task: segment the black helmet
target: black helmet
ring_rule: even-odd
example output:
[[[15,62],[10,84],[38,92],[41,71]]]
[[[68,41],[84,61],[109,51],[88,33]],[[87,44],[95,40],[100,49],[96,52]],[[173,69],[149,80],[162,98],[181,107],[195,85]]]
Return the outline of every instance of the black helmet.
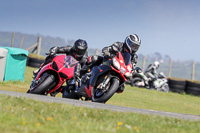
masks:
[[[127,36],[124,42],[124,50],[129,53],[133,53],[137,52],[138,48],[139,49],[141,42],[140,38],[135,34],[130,34],[132,35]]]
[[[86,41],[81,39],[77,39],[79,40],[76,40],[73,47],[74,56],[79,62],[81,60],[87,50],[88,46]]]

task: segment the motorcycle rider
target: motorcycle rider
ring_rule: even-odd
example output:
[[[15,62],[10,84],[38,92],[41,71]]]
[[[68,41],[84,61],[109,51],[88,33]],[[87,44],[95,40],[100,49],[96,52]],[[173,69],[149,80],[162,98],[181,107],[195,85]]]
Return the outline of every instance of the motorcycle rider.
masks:
[[[158,61],[153,62],[155,63],[149,65],[145,71],[144,73],[147,77],[149,80],[149,84],[153,87],[154,87],[153,83],[156,79],[157,81],[158,75],[158,74],[156,70],[159,68],[160,64]]]
[[[87,63],[88,59],[88,51],[87,53],[88,46],[86,41],[82,39],[79,39],[74,42],[73,46],[68,45],[68,46],[59,47],[55,46],[51,48],[50,47],[49,53],[50,54],[46,57],[44,62],[39,69],[38,69],[33,72],[35,76],[36,76],[39,71],[40,71],[43,66],[51,62],[57,53],[58,54],[64,54],[73,56],[77,61],[79,61],[80,64],[75,68],[75,73],[76,75],[77,71],[80,71],[81,67],[82,66]]]
[[[141,44],[141,40],[137,34],[131,34],[126,37],[124,42],[116,42],[110,46],[106,47],[103,48],[102,51],[103,56],[108,59],[113,57],[115,56],[117,51],[130,53],[132,57],[131,59],[133,70],[134,72],[135,70],[135,65],[136,67],[138,57],[136,53],[138,50]],[[118,92],[123,92],[125,87],[124,84],[118,89]]]
[[[121,52],[126,52],[131,54],[132,56],[131,60],[133,68],[133,71],[135,71],[135,67],[137,62],[138,57],[136,53],[138,50],[141,44],[141,39],[137,36],[139,35],[134,34],[130,34],[130,35],[126,37],[124,42],[116,42],[109,46],[102,49],[102,53],[103,57],[101,56],[95,56],[91,57],[93,58],[92,64],[91,66],[99,65],[100,64],[105,60],[106,60],[110,59],[114,57],[118,51]],[[124,88],[124,84],[119,87],[118,92],[123,92],[125,87]],[[88,79],[87,75],[85,76],[84,74],[83,81],[86,81]]]

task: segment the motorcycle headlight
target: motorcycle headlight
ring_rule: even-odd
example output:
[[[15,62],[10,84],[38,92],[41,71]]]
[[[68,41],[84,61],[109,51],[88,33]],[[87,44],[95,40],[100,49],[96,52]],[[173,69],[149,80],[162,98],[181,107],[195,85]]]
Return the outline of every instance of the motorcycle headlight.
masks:
[[[121,67],[121,71],[120,71],[122,74],[126,72],[127,70],[123,67]]]
[[[124,74],[126,75],[124,76],[128,77],[132,77],[132,73],[128,72]]]
[[[119,70],[120,69],[120,65],[118,61],[114,58],[113,59],[113,64],[115,68]]]
[[[127,67],[128,71],[132,71],[131,67],[129,66]]]

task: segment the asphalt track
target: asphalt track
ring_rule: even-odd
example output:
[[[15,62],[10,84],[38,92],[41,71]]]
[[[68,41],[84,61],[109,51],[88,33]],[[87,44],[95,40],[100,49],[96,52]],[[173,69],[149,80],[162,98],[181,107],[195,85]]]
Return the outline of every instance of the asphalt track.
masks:
[[[53,97],[47,96],[38,95],[23,93],[8,91],[6,91],[0,90],[0,94],[8,95],[16,97],[22,97],[32,99],[39,101],[50,102],[61,103],[68,104],[81,107],[85,107],[92,108],[108,110],[122,112],[131,112],[143,114],[152,115],[156,115],[166,117],[170,117],[180,119],[195,121],[200,121],[200,116],[198,115],[194,115],[177,113],[173,113],[169,112],[159,111],[144,109],[135,108],[119,106],[114,105],[97,103],[85,101],[68,99],[64,98]]]

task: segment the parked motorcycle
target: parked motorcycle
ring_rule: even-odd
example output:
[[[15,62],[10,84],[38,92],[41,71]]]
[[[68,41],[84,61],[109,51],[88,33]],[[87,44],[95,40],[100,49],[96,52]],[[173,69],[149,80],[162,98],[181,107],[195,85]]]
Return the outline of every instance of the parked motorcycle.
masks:
[[[166,77],[163,72],[162,72],[158,74],[158,77],[152,84],[148,83],[150,84],[146,84],[144,78],[143,78],[137,74],[133,75],[133,76],[130,82],[132,83],[129,83],[133,86],[140,87],[144,87],[150,89],[154,89],[159,91],[163,91],[168,93],[169,91],[168,81]]]
[[[33,80],[27,93],[38,94],[45,95],[50,94],[51,96],[55,96],[56,94],[62,90],[62,86],[65,82],[73,77],[75,67],[78,62],[74,57],[67,55],[58,55],[54,58],[53,58],[52,62],[51,62],[44,66],[42,68],[37,75]]]
[[[78,78],[76,80],[72,80],[68,87],[66,87],[63,91],[63,98],[70,98],[74,99],[85,98],[85,100],[92,100],[92,102],[96,102],[105,103],[117,92],[118,93],[122,93],[119,89],[122,84],[126,81],[126,78],[130,78],[132,75],[132,69],[131,56],[129,53],[125,53],[117,52],[116,56],[102,63],[101,65],[93,67],[90,73],[88,73],[81,78],[82,79]]]

